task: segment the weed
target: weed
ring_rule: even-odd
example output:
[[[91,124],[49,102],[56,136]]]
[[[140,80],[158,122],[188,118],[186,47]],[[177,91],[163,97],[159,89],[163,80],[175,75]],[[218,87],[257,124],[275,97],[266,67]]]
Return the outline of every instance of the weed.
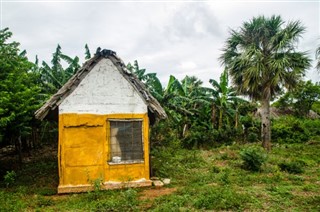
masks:
[[[245,204],[246,204],[252,201],[251,200],[250,195],[237,192],[230,187],[222,187],[218,188],[206,187],[198,194],[197,198],[194,199],[193,203],[195,207],[195,208],[199,209],[212,210],[238,210],[245,206]]]
[[[223,170],[224,171],[219,174],[221,174],[219,179],[220,181],[220,183],[221,181],[223,185],[228,185],[230,182],[230,173],[231,173],[230,169],[227,168]]]
[[[12,170],[13,171],[7,171],[5,175],[4,176],[4,183],[5,183],[7,188],[12,185],[13,185],[16,180],[17,174],[16,176],[16,172]]]
[[[95,192],[96,190],[96,192],[101,190],[102,183],[103,181],[101,177],[99,178],[98,178],[94,180],[91,182],[93,186],[94,190]]]
[[[243,161],[243,168],[247,170],[254,171],[259,171],[261,170],[261,166],[266,162],[267,156],[261,148],[253,147],[249,147],[244,149],[240,152],[240,155]]]

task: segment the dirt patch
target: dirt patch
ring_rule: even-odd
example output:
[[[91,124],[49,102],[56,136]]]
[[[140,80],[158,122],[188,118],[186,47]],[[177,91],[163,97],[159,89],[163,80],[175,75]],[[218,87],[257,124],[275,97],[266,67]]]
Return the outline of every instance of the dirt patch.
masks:
[[[317,196],[317,193],[316,192],[304,191],[294,191],[291,193],[295,196],[308,197],[312,197]]]
[[[140,195],[139,199],[142,200],[152,200],[156,198],[161,196],[168,195],[175,192],[178,189],[176,188],[166,188],[160,187],[162,188],[155,188],[144,190],[144,191],[140,193]]]

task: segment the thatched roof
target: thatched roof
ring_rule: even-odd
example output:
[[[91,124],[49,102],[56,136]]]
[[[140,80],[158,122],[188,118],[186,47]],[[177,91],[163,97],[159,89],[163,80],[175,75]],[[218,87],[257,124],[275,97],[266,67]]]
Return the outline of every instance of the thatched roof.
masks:
[[[157,119],[163,119],[167,117],[166,113],[159,103],[150,93],[143,83],[133,74],[128,71],[125,64],[123,62],[113,51],[104,49],[101,52],[99,47],[96,53],[92,58],[85,62],[83,66],[72,76],[64,86],[59,89],[57,93],[52,96],[42,107],[35,112],[35,117],[40,120],[47,118],[52,119],[57,119],[58,115],[58,106],[62,103],[64,99],[72,93],[86,76],[101,59],[106,58],[110,59],[118,70],[121,75],[128,81],[139,94],[148,106],[149,113],[153,113]]]

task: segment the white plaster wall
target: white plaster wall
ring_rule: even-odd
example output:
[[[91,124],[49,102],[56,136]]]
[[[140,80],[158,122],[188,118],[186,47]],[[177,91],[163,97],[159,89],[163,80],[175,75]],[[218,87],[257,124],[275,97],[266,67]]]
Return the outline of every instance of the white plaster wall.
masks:
[[[79,113],[102,114],[131,113],[147,113],[147,106],[139,94],[121,74],[109,59],[102,59],[81,82],[78,86],[59,106],[59,113]]]

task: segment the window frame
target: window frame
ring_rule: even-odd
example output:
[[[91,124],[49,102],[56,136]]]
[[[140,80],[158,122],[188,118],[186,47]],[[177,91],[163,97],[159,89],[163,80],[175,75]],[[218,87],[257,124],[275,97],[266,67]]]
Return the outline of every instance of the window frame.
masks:
[[[108,144],[107,142],[108,148],[108,153],[107,162],[109,165],[113,165],[132,164],[144,164],[145,162],[145,148],[144,129],[144,118],[109,118],[111,119],[107,119],[108,126],[107,129],[107,137]],[[130,160],[126,160],[118,162],[114,162],[112,158],[113,158],[112,146],[111,141],[111,130],[112,130],[111,126],[111,122],[131,122],[129,123],[137,122],[141,122],[141,149],[142,159]]]

